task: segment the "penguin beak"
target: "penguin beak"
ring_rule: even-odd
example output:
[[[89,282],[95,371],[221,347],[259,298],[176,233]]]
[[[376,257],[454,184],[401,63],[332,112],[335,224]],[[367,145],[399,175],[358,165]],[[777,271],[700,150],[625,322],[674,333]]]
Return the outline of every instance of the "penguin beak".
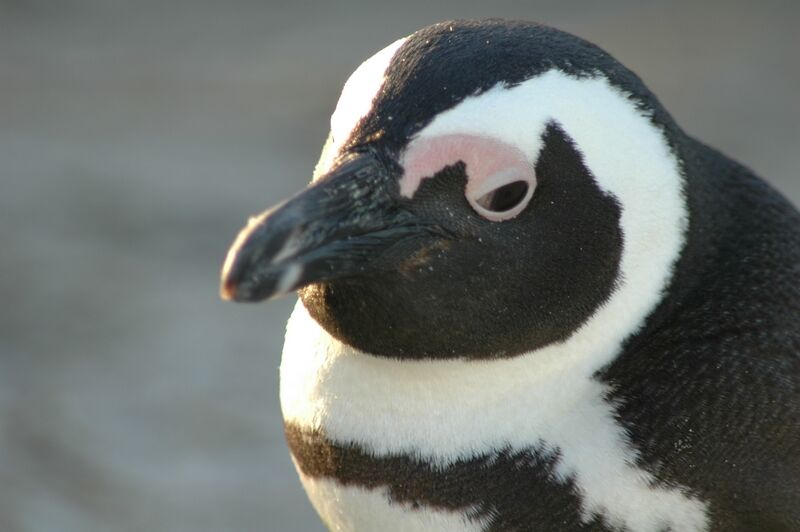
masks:
[[[374,270],[382,254],[400,241],[442,231],[437,227],[420,223],[414,215],[400,207],[397,199],[396,184],[376,155],[371,152],[361,152],[344,159],[334,170],[317,180],[296,196],[250,220],[247,226],[242,229],[229,250],[222,272],[220,293],[223,299],[254,302],[278,296],[310,284],[343,277],[361,275]]]

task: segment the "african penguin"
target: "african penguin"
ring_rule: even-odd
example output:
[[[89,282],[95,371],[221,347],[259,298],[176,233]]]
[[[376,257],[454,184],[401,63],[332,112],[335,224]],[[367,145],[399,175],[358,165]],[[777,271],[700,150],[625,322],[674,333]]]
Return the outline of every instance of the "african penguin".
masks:
[[[258,301],[299,289],[300,300],[290,320],[280,371],[285,433],[298,472],[313,505],[331,530],[495,530],[676,532],[800,530],[800,213],[752,172],[684,133],[638,77],[596,46],[556,29],[527,22],[484,20],[437,23],[393,43],[362,64],[347,81],[331,121],[331,132],[309,188],[252,220],[236,238],[223,267],[221,294],[236,301]]]

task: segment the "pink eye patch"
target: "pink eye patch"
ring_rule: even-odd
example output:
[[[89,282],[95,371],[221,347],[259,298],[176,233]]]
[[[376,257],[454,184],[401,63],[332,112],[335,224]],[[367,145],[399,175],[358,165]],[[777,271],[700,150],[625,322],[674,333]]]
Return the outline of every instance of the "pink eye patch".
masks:
[[[401,161],[404,171],[400,184],[401,195],[412,198],[424,179],[431,178],[443,168],[464,161],[468,180],[464,195],[476,212],[490,221],[503,221],[514,217],[525,208],[533,194],[536,184],[533,166],[519,149],[507,143],[495,139],[474,135],[454,134],[425,139],[416,139],[411,142]]]

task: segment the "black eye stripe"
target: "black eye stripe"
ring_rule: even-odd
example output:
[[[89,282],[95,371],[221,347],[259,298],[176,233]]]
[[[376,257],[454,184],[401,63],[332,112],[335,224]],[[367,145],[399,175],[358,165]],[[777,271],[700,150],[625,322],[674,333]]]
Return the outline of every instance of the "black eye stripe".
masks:
[[[526,196],[529,186],[527,182],[519,180],[501,186],[480,197],[475,201],[480,205],[486,209],[495,212],[505,212],[517,206]]]

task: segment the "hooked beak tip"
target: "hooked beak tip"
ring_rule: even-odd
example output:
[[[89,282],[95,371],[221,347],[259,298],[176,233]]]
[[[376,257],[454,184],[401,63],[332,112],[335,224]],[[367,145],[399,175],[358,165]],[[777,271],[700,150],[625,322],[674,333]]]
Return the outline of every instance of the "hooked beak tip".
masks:
[[[237,302],[257,302],[277,297],[288,293],[296,289],[304,272],[304,267],[300,262],[288,261],[277,265],[269,264],[264,267],[247,260],[247,256],[241,257],[238,246],[233,246],[222,270],[219,292],[220,296],[223,300]]]
[[[237,301],[237,295],[236,284],[227,280],[223,279],[220,286],[219,294],[222,300],[229,301]]]
[[[220,287],[219,294],[222,300],[241,303],[244,302],[257,302],[274,296],[271,292],[261,293],[264,291],[254,290],[249,287],[249,283],[239,283],[223,278]]]
[[[234,243],[228,251],[222,268],[221,275],[219,294],[222,299],[228,301],[237,301],[238,283],[235,278],[234,267],[239,250],[244,240],[243,235],[244,231],[241,231],[237,237]]]

